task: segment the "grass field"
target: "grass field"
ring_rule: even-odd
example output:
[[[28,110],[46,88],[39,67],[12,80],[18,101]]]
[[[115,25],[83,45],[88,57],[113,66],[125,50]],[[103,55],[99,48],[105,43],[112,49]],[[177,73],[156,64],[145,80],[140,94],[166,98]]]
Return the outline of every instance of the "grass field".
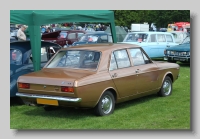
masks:
[[[186,64],[182,64],[178,63],[181,65],[180,72],[180,76],[178,80],[173,84],[173,94],[169,97],[160,97],[153,95],[133,100],[123,103],[116,105],[114,112],[112,115],[102,117],[98,117],[94,116],[92,109],[84,109],[62,108],[52,111],[47,112],[41,107],[30,106],[22,105],[18,105],[12,102],[10,109],[10,129],[146,129],[190,129],[190,66]]]

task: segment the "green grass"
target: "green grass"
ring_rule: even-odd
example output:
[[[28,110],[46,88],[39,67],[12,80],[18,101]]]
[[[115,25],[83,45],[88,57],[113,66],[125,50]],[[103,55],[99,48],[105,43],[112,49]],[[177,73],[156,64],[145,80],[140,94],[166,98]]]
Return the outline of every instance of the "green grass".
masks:
[[[180,76],[178,80],[173,84],[173,94],[169,97],[160,97],[153,95],[141,98],[118,104],[116,106],[113,114],[108,116],[100,117],[96,117],[93,113],[93,109],[82,109],[66,108],[62,108],[52,111],[47,112],[41,107],[11,104],[10,109],[10,128],[13,129],[190,129],[190,66],[186,64],[182,64],[178,63],[181,65],[180,72]]]

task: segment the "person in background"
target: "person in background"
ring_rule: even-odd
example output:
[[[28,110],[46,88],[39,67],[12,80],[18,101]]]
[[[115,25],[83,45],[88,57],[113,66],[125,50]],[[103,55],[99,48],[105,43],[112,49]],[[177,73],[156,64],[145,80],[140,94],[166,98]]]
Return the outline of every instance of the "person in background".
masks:
[[[27,26],[23,25],[22,25],[20,29],[19,29],[17,33],[17,37],[19,41],[26,41],[26,36],[24,32],[27,28]]]
[[[50,27],[48,27],[44,33],[50,33],[51,31]]]
[[[43,26],[42,25],[41,31],[43,34],[46,30],[47,29]]]

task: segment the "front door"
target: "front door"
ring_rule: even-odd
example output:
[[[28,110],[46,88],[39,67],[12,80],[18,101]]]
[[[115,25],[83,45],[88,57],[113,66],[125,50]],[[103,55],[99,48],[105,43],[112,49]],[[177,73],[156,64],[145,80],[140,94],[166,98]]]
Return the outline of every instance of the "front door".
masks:
[[[137,89],[138,93],[143,93],[151,91],[156,89],[157,87],[158,89],[158,76],[159,78],[158,68],[146,55],[144,52],[142,52],[140,48],[132,48],[134,49],[129,49],[131,60],[132,58],[134,70],[136,72],[137,82]]]

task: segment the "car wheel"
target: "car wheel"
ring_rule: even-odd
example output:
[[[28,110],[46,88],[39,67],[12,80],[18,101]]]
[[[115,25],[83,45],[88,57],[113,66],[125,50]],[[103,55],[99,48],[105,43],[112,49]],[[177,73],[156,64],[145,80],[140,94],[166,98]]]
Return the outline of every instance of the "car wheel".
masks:
[[[95,107],[95,114],[98,116],[103,116],[108,115],[112,113],[113,113],[115,105],[115,100],[113,95],[110,91],[106,91],[101,97],[98,103]]]
[[[161,87],[160,92],[159,90],[158,95],[163,97],[170,96],[172,93],[172,81],[170,77],[168,76],[166,76]]]

